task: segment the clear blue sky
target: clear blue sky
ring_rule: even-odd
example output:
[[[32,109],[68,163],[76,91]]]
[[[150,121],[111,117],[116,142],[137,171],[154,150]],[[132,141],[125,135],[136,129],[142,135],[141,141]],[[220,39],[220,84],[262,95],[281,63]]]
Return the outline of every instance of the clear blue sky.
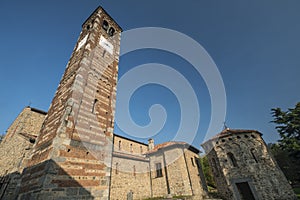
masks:
[[[0,49],[0,88],[1,92],[0,105],[0,133],[4,134],[7,129],[21,110],[31,102],[31,106],[47,111],[64,70],[81,30],[81,25],[97,6],[101,5],[118,23],[125,31],[133,28],[146,27],[162,27],[172,29],[188,35],[204,47],[216,64],[223,78],[227,97],[227,111],[226,120],[227,126],[233,128],[256,129],[263,133],[266,142],[274,142],[279,138],[273,124],[269,123],[272,119],[270,108],[279,107],[285,109],[292,107],[300,100],[299,88],[300,84],[300,22],[300,0],[259,0],[247,1],[235,0],[219,1],[189,0],[185,1],[173,0],[162,0],[141,1],[136,0],[82,1],[76,0],[60,1],[56,0],[32,1],[0,0],[0,22],[1,26]],[[129,70],[138,65],[151,62],[161,63],[173,67],[186,77],[196,91],[200,106],[201,118],[198,134],[193,143],[197,148],[203,141],[203,136],[207,129],[210,118],[210,97],[204,81],[186,61],[170,53],[157,50],[142,50],[122,56],[120,62],[120,77]],[[164,105],[169,117],[164,128],[155,138],[158,143],[172,138],[171,134],[178,129],[180,118],[180,111],[178,102],[173,94],[167,89],[158,85],[147,85],[137,91],[132,97],[130,109],[133,118],[140,126],[149,124],[148,110],[151,105],[158,103]],[[115,133],[124,134],[117,126]]]

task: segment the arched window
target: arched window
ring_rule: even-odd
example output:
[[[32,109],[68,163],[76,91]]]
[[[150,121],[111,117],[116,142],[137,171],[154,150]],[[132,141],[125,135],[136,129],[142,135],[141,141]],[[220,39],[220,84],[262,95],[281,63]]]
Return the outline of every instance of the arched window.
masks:
[[[258,161],[255,154],[255,149],[252,148],[251,151],[250,151],[252,156],[256,163],[258,163]]]
[[[109,36],[113,36],[115,32],[115,29],[111,27],[110,27],[108,31]]]
[[[227,152],[227,155],[229,159],[230,160],[233,167],[238,167],[237,162],[234,156],[230,151],[228,154]]]
[[[106,32],[108,30],[109,26],[108,22],[105,20],[104,19],[102,26],[102,27]]]
[[[96,98],[93,103],[92,112],[93,113],[95,113],[96,108],[98,101]]]

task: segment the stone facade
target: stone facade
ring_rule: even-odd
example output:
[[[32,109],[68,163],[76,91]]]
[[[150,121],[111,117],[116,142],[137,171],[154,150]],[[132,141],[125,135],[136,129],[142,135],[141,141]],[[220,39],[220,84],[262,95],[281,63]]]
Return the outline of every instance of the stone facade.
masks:
[[[238,200],[243,199],[252,200],[288,200],[297,199],[292,189],[287,180],[275,161],[269,153],[266,144],[262,138],[262,134],[257,131],[251,130],[236,130],[226,129],[202,145],[206,152],[210,164],[212,168],[216,184],[218,190],[225,199],[232,200]]]
[[[0,146],[0,186],[1,184],[0,193],[0,199],[15,199],[18,192],[18,186],[20,182],[20,175],[26,165],[25,161],[31,154],[33,145],[39,133],[39,131],[45,118],[46,113],[42,111],[33,108],[27,107],[22,110],[22,111],[8,129],[4,138]]]
[[[199,160],[199,150],[183,142],[168,142],[161,144],[155,146],[152,139],[149,140],[149,144],[147,145],[121,136],[115,135],[114,138],[114,147],[112,163],[110,199],[119,200],[123,199],[129,192],[133,192],[134,199],[143,199],[151,197],[184,196],[192,196],[196,199],[200,200],[207,196],[207,190],[206,185]]]
[[[10,173],[18,172],[22,172],[23,168],[24,168],[23,164],[23,160],[25,159],[30,155],[33,145],[45,118],[46,113],[42,111],[33,108],[27,107],[23,109],[23,110],[11,125],[8,129],[6,134],[0,147],[0,176],[4,176]]]

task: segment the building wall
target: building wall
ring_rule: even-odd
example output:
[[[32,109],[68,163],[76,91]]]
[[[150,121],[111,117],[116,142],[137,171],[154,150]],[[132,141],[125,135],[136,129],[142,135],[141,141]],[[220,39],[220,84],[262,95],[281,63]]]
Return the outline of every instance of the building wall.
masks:
[[[191,151],[185,150],[184,152],[187,165],[186,169],[188,170],[190,178],[191,183],[191,187],[193,195],[198,196],[206,196],[207,194],[207,188],[203,173],[201,165],[199,159],[199,155]]]
[[[82,198],[109,199],[109,193],[110,167],[112,156],[112,147],[116,93],[116,89],[120,48],[120,37],[122,30],[108,14],[99,6],[84,23],[82,29],[63,76],[58,87],[49,109],[48,114],[36,143],[32,157],[28,163],[28,167],[23,176],[20,193],[22,198],[37,198],[37,190],[49,199],[54,199],[66,196],[67,192],[70,187],[74,187],[70,181],[73,180],[77,182],[75,190],[82,188],[89,192],[86,194],[82,194],[77,198]],[[109,35],[109,28],[115,28],[114,35]],[[31,176],[30,172],[37,170],[36,176]],[[70,178],[65,178],[67,173]],[[103,28],[108,26],[107,31]],[[103,26],[106,20],[107,25]],[[53,192],[59,190],[61,191],[56,193]]]
[[[240,199],[240,194],[237,185],[242,182],[247,182],[252,192],[255,199],[295,199],[295,195],[292,190],[287,180],[273,158],[269,154],[267,147],[260,134],[256,132],[244,132],[237,134],[229,134],[219,138],[214,141],[215,145],[211,152],[208,153],[209,160],[212,167],[219,192],[228,199]]]
[[[111,181],[110,192],[110,200],[120,200],[127,199],[127,194],[132,190],[134,199],[145,199],[151,197],[150,171],[149,170],[149,161],[147,160],[142,161],[124,157],[118,157],[114,156],[112,163]]]
[[[120,136],[114,135],[114,151],[118,151],[127,153],[132,154],[138,154],[136,155],[145,154],[148,150],[148,145],[138,142],[131,140],[128,139]]]
[[[173,149],[165,150],[164,152],[165,156],[165,160],[167,165],[167,169],[168,177],[170,188],[170,194],[178,196],[182,195],[189,196],[187,195],[192,195],[192,193],[189,176],[187,167],[185,159],[183,153],[183,149],[179,148],[175,148]]]
[[[26,161],[32,152],[32,148],[34,144],[36,135],[38,135],[45,117],[46,112],[40,111],[29,107],[25,107],[8,129],[3,141],[0,145],[0,198],[9,200],[17,198],[20,182],[21,174],[23,170],[26,165]]]
[[[31,152],[33,145],[34,141],[30,142],[30,138],[34,138],[38,135],[45,117],[45,113],[41,112],[37,112],[29,107],[25,107],[8,129],[3,141],[0,145],[0,176],[3,176],[9,173],[17,172],[22,172],[24,165],[23,160],[27,158]]]
[[[157,153],[149,157],[150,161],[151,176],[151,180],[153,193],[153,197],[162,197],[168,194],[166,178],[166,174],[164,160],[162,151]],[[158,163],[161,163],[162,171],[162,176],[160,177],[157,176],[156,168],[156,164]]]
[[[206,184],[200,179],[199,169],[202,173],[200,163],[198,168],[195,158],[199,158],[199,155],[181,146],[177,147],[165,148],[154,153],[149,155],[151,168],[152,188],[154,197],[165,197],[168,193],[174,196],[194,196],[195,198],[200,200],[204,198],[207,194],[204,188],[206,188]],[[157,163],[161,163],[162,167],[162,177],[157,177],[156,174],[156,167],[155,167]],[[194,166],[190,159],[193,158]]]

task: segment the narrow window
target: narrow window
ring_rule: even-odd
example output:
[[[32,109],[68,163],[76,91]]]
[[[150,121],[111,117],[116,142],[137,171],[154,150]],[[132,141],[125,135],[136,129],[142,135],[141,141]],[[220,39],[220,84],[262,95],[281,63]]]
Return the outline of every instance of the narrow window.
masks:
[[[110,27],[108,31],[109,36],[113,36],[115,32],[115,29],[111,27]]]
[[[191,158],[192,166],[195,167],[194,160],[195,159]]]
[[[155,164],[156,172],[156,177],[162,177],[163,176],[162,171],[162,167],[161,163],[157,163]]]
[[[255,155],[255,150],[253,149],[251,149],[251,154],[256,163],[258,163],[258,161]]]
[[[119,141],[118,148],[120,151],[121,149],[121,141]]]
[[[133,153],[133,146],[134,145],[130,144],[130,152]]]
[[[230,151],[228,154],[227,152],[227,155],[233,166],[234,167],[238,167],[237,162],[234,156]]]
[[[102,27],[106,32],[108,30],[109,26],[108,22],[105,20],[104,19],[102,26]]]
[[[92,113],[95,113],[96,108],[98,100],[96,99],[95,98],[92,109]]]
[[[143,153],[143,149],[141,145],[140,147],[140,153],[142,154]]]
[[[119,163],[116,163],[115,173],[118,174],[119,170]]]

